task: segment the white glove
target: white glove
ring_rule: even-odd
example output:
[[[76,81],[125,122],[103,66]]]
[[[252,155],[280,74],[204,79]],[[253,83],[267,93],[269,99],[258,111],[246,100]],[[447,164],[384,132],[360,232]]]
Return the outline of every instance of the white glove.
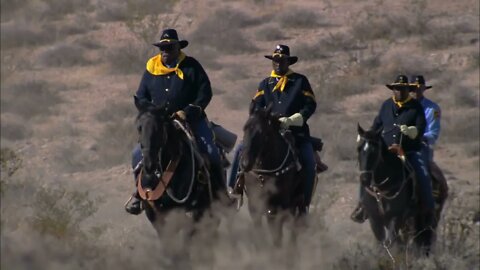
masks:
[[[186,119],[186,113],[182,110],[178,110],[180,111],[175,112],[175,115],[181,119],[181,120],[185,121]]]
[[[291,126],[299,126],[299,127],[303,126],[303,117],[300,113],[296,113],[288,117],[283,117],[279,118],[280,124],[281,122],[281,127],[287,129],[285,128],[289,128]]]
[[[401,125],[400,127],[400,131],[404,134],[408,136],[411,139],[415,139],[417,137],[418,133],[418,131],[416,127],[414,126]]]

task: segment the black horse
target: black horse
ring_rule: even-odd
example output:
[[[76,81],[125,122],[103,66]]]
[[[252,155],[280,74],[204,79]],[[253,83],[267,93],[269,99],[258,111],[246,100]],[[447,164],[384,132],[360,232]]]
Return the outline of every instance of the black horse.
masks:
[[[357,147],[362,197],[362,203],[369,220],[371,228],[377,240],[383,243],[384,247],[390,246],[395,240],[399,239],[399,243],[404,243],[408,240],[414,239],[417,246],[430,249],[431,230],[425,227],[426,221],[418,203],[414,172],[407,162],[402,159],[401,149],[397,146],[387,146],[381,135],[382,130],[376,131],[370,130],[366,131],[358,124],[358,147]]]
[[[260,226],[262,216],[266,214],[274,239],[277,243],[281,240],[283,223],[288,216],[297,216],[305,211],[306,207],[303,197],[303,173],[298,171],[299,165],[298,156],[294,148],[293,136],[286,131],[282,130],[277,116],[271,114],[271,107],[252,112],[244,127],[244,146],[240,162],[240,175],[243,179],[248,200],[248,209],[255,224]]]
[[[204,157],[198,152],[193,136],[185,123],[171,115],[166,111],[164,106],[156,106],[151,103],[139,101],[135,96],[135,104],[139,112],[136,121],[139,137],[139,141],[143,158],[143,166],[137,180],[137,190],[142,198],[147,217],[155,228],[159,232],[167,212],[173,209],[182,209],[197,222],[209,207],[221,188],[220,179],[211,179],[209,172],[208,158]]]

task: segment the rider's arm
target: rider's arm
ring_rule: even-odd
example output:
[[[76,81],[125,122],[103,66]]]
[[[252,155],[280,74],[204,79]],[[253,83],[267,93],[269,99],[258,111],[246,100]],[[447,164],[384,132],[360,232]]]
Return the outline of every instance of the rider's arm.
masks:
[[[441,127],[440,122],[441,112],[439,107],[433,107],[425,110],[426,124],[427,122],[426,127],[424,135],[424,139],[427,140],[428,144],[435,144],[435,143],[439,136]]]
[[[196,96],[194,100],[188,105],[183,109],[186,113],[187,119],[200,117],[200,116],[207,106],[211,100],[212,96],[212,91],[210,81],[205,71],[199,62],[192,58],[191,57],[194,73],[194,81],[193,83],[196,90]]]
[[[303,118],[304,122],[306,122],[311,115],[315,112],[317,104],[315,98],[315,96],[310,84],[307,78],[305,77],[302,83],[303,106],[303,108],[299,111]]]
[[[418,139],[422,133],[423,135],[426,129],[426,123],[425,114],[420,104],[418,104],[417,109],[416,117],[415,121],[415,125],[417,129],[418,134],[416,139]]]
[[[139,98],[140,101],[146,101],[151,102],[152,100],[150,93],[148,90],[148,84],[150,83],[151,77],[150,73],[147,71],[145,71],[143,75],[138,89],[135,95]]]
[[[378,130],[383,128],[383,123],[381,117],[382,111],[385,105],[385,102],[381,107],[370,128],[370,130]]]
[[[266,106],[265,97],[265,90],[264,90],[266,86],[263,80],[259,85],[259,86],[253,98],[252,99],[250,109],[250,113],[257,109],[263,108]]]

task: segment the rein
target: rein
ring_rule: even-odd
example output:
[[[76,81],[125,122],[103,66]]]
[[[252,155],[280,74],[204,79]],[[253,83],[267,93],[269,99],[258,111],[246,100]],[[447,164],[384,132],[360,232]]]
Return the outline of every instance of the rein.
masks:
[[[288,146],[288,149],[283,160],[279,166],[278,166],[274,169],[269,170],[263,169],[253,169],[249,172],[257,176],[257,178],[262,179],[263,179],[263,174],[274,174],[275,176],[279,176],[284,174],[286,173],[297,166],[295,159],[287,166],[286,165],[287,161],[291,154],[293,156],[294,151],[290,142],[286,141],[288,140],[282,135],[283,140],[285,141]],[[245,172],[241,164],[240,165],[241,173]]]
[[[398,197],[405,187],[409,179],[413,179],[414,175],[414,171],[410,164],[401,159],[403,165],[402,172],[403,176],[402,177],[402,181],[400,187],[393,195],[389,196],[387,195],[391,190],[382,190],[380,187],[388,182],[392,178],[387,177],[377,184],[371,183],[370,182],[370,186],[364,188],[367,193],[376,199],[381,214],[383,215],[385,212],[383,206],[381,202],[382,199],[388,200],[392,200]],[[377,168],[380,163],[385,163],[380,150],[378,156],[374,165],[373,168]],[[370,173],[372,177],[371,176],[371,181],[375,181],[375,170],[361,170],[359,175]],[[377,144],[378,146],[378,142],[363,138],[366,142]],[[410,172],[408,176],[405,176],[405,168]],[[402,138],[401,136],[400,141],[401,143]]]

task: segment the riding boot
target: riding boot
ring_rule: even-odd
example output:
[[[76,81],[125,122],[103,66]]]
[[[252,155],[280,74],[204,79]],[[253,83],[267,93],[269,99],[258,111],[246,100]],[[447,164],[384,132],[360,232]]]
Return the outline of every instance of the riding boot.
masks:
[[[138,191],[135,191],[125,205],[125,210],[129,213],[133,215],[137,215],[141,213],[143,210],[141,199],[138,193]]]
[[[365,211],[364,211],[362,203],[359,202],[357,206],[352,213],[351,216],[350,216],[353,221],[359,223],[363,223],[367,218]]]

